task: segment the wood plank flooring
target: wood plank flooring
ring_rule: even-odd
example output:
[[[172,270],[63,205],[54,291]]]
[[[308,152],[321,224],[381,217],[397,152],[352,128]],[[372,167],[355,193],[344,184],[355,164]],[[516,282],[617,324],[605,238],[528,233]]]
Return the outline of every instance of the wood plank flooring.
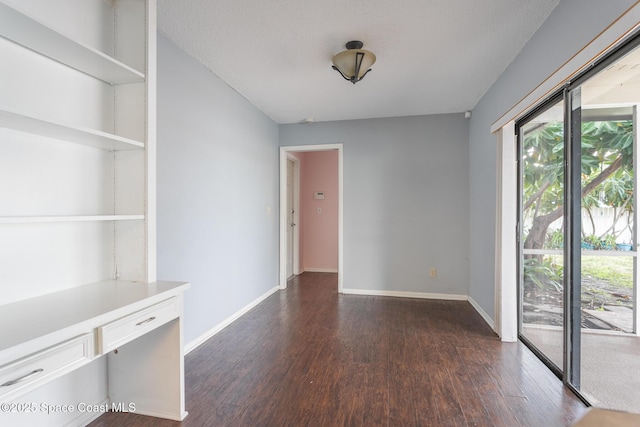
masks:
[[[337,294],[337,275],[325,273],[305,273],[290,281],[287,291],[279,291],[186,356],[186,404],[189,415],[182,423],[130,414],[108,413],[97,419],[92,426],[322,426],[567,426],[586,411],[586,407],[521,343],[502,343],[468,302],[390,298]]]

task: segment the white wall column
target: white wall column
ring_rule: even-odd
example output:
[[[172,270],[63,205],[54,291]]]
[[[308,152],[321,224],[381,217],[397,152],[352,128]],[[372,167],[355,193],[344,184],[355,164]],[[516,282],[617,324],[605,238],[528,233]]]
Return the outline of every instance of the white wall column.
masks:
[[[496,132],[498,141],[497,158],[498,174],[497,172],[496,225],[495,306],[495,331],[504,342],[513,342],[517,340],[518,332],[517,302],[517,250],[516,237],[517,215],[517,175],[516,142],[514,124],[513,120]]]

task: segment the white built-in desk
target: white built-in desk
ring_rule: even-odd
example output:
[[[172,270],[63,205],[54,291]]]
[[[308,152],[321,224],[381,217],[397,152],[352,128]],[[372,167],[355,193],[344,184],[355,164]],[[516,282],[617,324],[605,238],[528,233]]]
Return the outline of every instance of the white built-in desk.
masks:
[[[144,283],[112,280],[95,283],[0,306],[0,402],[16,401],[19,397],[100,357],[107,355],[109,403],[135,404],[135,413],[180,420],[186,416],[184,404],[184,357],[182,341],[183,292],[189,287],[189,283],[169,282]]]

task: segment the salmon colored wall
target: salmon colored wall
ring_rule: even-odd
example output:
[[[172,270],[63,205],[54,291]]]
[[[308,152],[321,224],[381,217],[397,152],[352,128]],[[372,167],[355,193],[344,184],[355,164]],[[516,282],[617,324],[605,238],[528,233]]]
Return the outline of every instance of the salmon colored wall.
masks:
[[[301,271],[326,271],[337,272],[338,268],[338,150],[297,153],[301,160],[300,165],[300,251]],[[315,200],[312,195],[317,191],[323,191],[325,195],[324,200]],[[318,209],[322,210],[319,214]]]

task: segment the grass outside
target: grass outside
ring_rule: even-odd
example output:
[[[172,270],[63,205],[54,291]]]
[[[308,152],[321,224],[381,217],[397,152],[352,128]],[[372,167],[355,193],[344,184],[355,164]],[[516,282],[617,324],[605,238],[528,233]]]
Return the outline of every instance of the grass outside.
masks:
[[[582,269],[581,280],[581,289],[582,327],[590,329],[609,329],[618,327],[611,326],[588,310],[611,311],[610,306],[625,307],[634,310],[633,293],[634,260],[632,256],[587,255],[583,253],[581,260]],[[549,254],[544,256],[543,262],[536,265],[529,266],[528,272],[525,272],[523,292],[523,322],[531,323],[560,326],[563,324],[562,310],[564,298],[562,289],[563,273],[563,255]]]
[[[606,281],[612,286],[633,289],[633,257],[591,256],[583,256],[581,262],[583,276],[589,276],[595,279]]]
[[[606,282],[613,287],[619,287],[629,289],[633,289],[633,257],[629,256],[614,257],[612,256],[583,256],[581,257],[582,277],[589,277]],[[556,265],[562,265],[563,259],[561,255],[550,255]]]

